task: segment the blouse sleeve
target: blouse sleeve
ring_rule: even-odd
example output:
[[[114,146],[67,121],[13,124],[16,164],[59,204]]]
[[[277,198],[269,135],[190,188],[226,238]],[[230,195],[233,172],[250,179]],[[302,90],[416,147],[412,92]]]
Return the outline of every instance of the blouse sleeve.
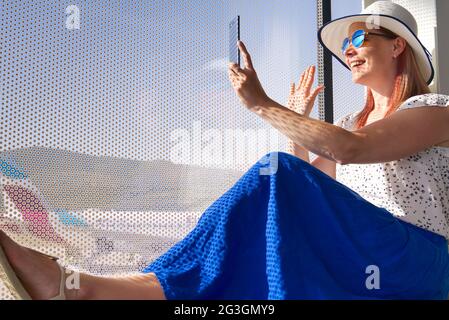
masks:
[[[346,117],[347,117],[347,115],[342,117],[341,117],[334,122],[334,125],[341,127],[343,127],[344,122]]]
[[[351,113],[339,118],[334,123],[334,125],[341,127],[347,130],[351,130],[353,120],[354,120],[355,115],[357,112],[355,113]]]
[[[397,110],[411,109],[412,108],[429,106],[436,107],[447,107],[449,104],[449,96],[441,94],[430,93],[430,94],[417,95],[406,100]],[[447,158],[449,155],[449,148],[445,147],[441,147],[435,146],[435,148],[438,148],[439,152],[444,154]]]
[[[401,110],[413,108],[417,107],[432,106],[447,107],[449,104],[449,96],[441,94],[430,93],[426,94],[414,96],[408,99],[402,104],[400,106],[397,110]]]

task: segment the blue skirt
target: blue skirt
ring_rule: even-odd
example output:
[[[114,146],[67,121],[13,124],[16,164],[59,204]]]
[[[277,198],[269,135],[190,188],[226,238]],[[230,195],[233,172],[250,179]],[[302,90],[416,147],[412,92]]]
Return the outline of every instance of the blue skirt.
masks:
[[[447,240],[440,235],[415,226],[396,218],[385,209],[375,206],[350,189],[301,159],[282,152],[274,152],[266,155],[254,165],[224,194],[204,212],[195,228],[182,240],[144,269],[144,273],[155,272],[168,299],[403,299],[447,299],[449,291],[449,257]],[[267,170],[265,163],[277,158],[272,174],[261,174],[262,170]]]

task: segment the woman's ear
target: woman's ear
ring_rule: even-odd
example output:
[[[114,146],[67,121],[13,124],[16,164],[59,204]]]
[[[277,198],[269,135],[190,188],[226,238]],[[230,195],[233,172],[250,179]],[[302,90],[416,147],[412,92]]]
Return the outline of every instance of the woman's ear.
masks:
[[[405,39],[401,37],[398,37],[393,40],[393,57],[396,58],[405,50],[406,45],[406,41]]]

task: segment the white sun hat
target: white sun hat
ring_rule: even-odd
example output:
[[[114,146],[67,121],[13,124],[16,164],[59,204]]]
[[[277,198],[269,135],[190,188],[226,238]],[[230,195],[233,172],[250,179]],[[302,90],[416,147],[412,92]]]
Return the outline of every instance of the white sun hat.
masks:
[[[348,29],[351,24],[355,22],[365,22],[367,27],[378,26],[382,27],[391,31],[397,35],[405,39],[412,49],[421,73],[424,79],[430,84],[434,76],[434,71],[431,60],[431,56],[427,49],[425,48],[417,37],[417,24],[415,19],[411,13],[403,7],[390,1],[377,1],[366,8],[359,14],[342,17],[329,22],[320,28],[318,32],[318,38],[321,44],[326,48],[331,51],[332,55],[340,61],[345,67],[349,69],[345,62],[345,58],[341,51],[342,42],[348,35]]]

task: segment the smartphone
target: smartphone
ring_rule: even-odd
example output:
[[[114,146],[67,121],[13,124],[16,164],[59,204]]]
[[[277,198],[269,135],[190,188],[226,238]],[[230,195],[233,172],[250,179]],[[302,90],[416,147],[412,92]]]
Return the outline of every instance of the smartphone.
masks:
[[[237,41],[240,40],[240,17],[239,15],[234,18],[233,18],[229,24],[229,61],[235,63],[240,67],[240,62],[241,58],[240,57],[240,51],[237,44]]]

